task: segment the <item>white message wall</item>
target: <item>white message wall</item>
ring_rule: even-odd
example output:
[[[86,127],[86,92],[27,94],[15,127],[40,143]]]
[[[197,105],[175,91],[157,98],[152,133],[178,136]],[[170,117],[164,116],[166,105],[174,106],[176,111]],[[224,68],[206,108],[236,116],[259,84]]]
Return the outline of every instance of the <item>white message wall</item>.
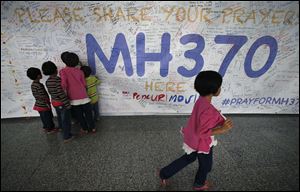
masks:
[[[222,94],[213,100],[213,104],[224,113],[242,113],[299,114],[299,2],[202,2],[46,2],[23,2],[3,1],[1,5],[1,118],[38,116],[37,112],[32,110],[34,100],[30,88],[31,82],[26,76],[26,70],[30,67],[41,67],[42,63],[49,60],[54,62],[60,70],[64,66],[59,55],[65,51],[70,51],[78,54],[82,63],[91,67],[102,83],[98,88],[100,97],[100,111],[102,115],[140,115],[189,114],[198,96],[193,87],[195,76],[202,70],[218,70],[223,76]],[[48,78],[44,76],[42,83]]]

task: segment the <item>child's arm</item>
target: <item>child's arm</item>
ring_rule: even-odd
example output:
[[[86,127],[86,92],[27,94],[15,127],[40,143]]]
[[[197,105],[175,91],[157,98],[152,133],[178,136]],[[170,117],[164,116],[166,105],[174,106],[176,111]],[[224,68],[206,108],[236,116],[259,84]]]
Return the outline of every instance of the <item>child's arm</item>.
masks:
[[[61,79],[59,78],[57,78],[56,85],[57,94],[59,94],[59,98],[60,98],[62,103],[64,103],[64,106],[68,109],[72,108],[71,107],[70,102],[68,98],[65,93],[65,92],[62,88],[61,83]]]
[[[230,130],[233,126],[231,119],[226,119],[223,125],[219,127],[213,128],[212,131],[212,135],[216,135],[223,134]]]

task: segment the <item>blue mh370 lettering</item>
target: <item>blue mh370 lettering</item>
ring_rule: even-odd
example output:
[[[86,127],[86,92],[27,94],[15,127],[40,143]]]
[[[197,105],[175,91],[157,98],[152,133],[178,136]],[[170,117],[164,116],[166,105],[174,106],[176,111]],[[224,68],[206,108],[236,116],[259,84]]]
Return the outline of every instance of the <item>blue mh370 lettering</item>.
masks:
[[[86,40],[88,63],[92,69],[92,73],[96,74],[96,62],[95,57],[96,55],[101,62],[108,73],[113,73],[115,69],[120,53],[122,54],[125,68],[126,76],[133,76],[133,68],[129,49],[124,34],[120,33],[116,35],[110,58],[109,60],[106,56],[98,43],[92,34],[86,34]],[[246,75],[251,78],[257,78],[264,74],[272,65],[278,52],[278,45],[276,39],[271,36],[263,36],[255,41],[249,49],[245,57],[244,68]],[[161,52],[157,53],[149,53],[145,52],[145,34],[141,32],[136,35],[136,65],[137,75],[141,77],[145,75],[145,62],[152,61],[160,62],[160,75],[165,78],[168,74],[169,68],[169,63],[173,57],[170,51],[170,44],[171,36],[168,32],[163,34],[161,40]],[[184,45],[191,43],[195,43],[196,47],[190,50],[184,51],[184,56],[195,61],[195,65],[192,69],[188,69],[183,66],[178,67],[177,72],[184,77],[192,77],[197,75],[202,69],[204,64],[204,60],[201,54],[205,47],[205,42],[203,37],[198,34],[188,34],[180,37],[180,43]],[[214,41],[218,44],[231,44],[233,45],[225,57],[219,69],[219,73],[224,76],[229,65],[242,46],[248,41],[247,36],[233,35],[216,35]],[[257,70],[252,70],[252,59],[257,49],[263,45],[269,46],[269,56],[264,66]]]

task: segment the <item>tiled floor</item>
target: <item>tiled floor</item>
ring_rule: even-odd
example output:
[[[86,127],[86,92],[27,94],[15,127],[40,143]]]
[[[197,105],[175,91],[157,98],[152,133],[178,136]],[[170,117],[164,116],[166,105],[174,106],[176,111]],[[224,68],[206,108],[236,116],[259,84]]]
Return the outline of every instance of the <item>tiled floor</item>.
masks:
[[[197,161],[190,165],[170,179],[171,185],[165,188],[161,188],[156,173],[156,169],[165,166],[183,154],[181,147],[182,139],[178,129],[186,123],[188,116],[137,116],[133,117],[102,117],[97,124],[98,132],[93,135],[88,135],[75,139],[69,143],[64,144],[60,134],[47,135],[42,132],[39,118],[19,119],[9,119],[1,120],[1,191],[8,190],[36,190],[40,191],[49,190],[69,190],[136,191],[187,191],[192,189],[193,180],[197,169]],[[237,191],[242,190],[272,191],[285,190],[299,190],[299,115],[228,115],[234,120],[234,128],[226,135],[218,136],[218,144],[214,149],[214,160],[213,169],[208,178],[213,184],[212,190],[220,191],[227,190]]]

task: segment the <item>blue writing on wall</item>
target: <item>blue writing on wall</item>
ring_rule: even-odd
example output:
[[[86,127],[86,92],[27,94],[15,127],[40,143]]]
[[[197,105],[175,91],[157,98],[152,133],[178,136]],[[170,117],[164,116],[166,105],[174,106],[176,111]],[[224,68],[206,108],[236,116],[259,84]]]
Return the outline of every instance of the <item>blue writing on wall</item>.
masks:
[[[245,36],[235,36],[221,35],[217,35],[215,38],[215,42],[219,44],[233,44],[232,48],[230,50],[225,57],[220,67],[219,72],[222,76],[224,76],[227,69],[234,57],[240,49],[247,41],[247,37]]]
[[[169,62],[172,60],[172,56],[170,52],[170,34],[165,32],[162,36],[161,43],[161,52],[159,53],[145,53],[145,37],[144,33],[138,33],[136,39],[137,65],[137,72],[138,76],[143,76],[145,73],[145,62],[148,61],[159,61],[160,63],[160,75],[165,78],[168,74],[169,68]]]
[[[88,34],[86,35],[87,55],[88,59],[88,63],[92,70],[92,74],[96,74],[95,58],[95,54],[97,55],[99,59],[103,64],[105,68],[108,73],[112,73],[114,72],[119,55],[121,53],[123,57],[125,67],[126,75],[129,76],[133,75],[133,71],[131,59],[130,54],[127,43],[125,37],[122,33],[118,33],[116,37],[114,45],[112,49],[111,56],[109,60],[107,58],[103,52],[101,48],[93,36],[94,35]]]
[[[192,77],[198,74],[201,70],[203,68],[204,62],[202,55],[200,54],[203,50],[205,46],[205,42],[202,36],[201,36],[197,34],[188,34],[181,37],[180,42],[184,45],[191,42],[197,43],[195,44],[197,45],[194,49],[186,51],[185,51],[184,55],[186,58],[190,58],[194,60],[196,62],[194,68],[190,70],[189,70],[182,66],[179,67],[177,71],[178,71],[178,73],[185,77]]]
[[[247,75],[248,76],[254,78],[258,77],[262,75],[270,68],[274,61],[277,54],[278,47],[276,39],[270,36],[264,36],[256,40],[250,48],[246,56],[245,61],[244,68],[245,66],[245,72]],[[269,46],[270,50],[268,59],[266,63],[261,69],[257,71],[253,71],[251,66],[253,57],[257,49],[264,44],[265,44]]]
[[[172,95],[170,96],[168,101],[171,102],[175,102],[173,103],[178,102],[178,103],[180,102],[184,102],[185,104],[189,104],[190,102],[194,102],[194,104],[199,97],[199,95],[195,94],[196,95],[191,95],[187,97],[182,95]]]
[[[126,76],[133,76],[133,69],[131,57],[124,34],[118,33],[116,37],[111,53],[110,59],[108,60],[100,46],[97,42],[93,35],[89,34],[86,35],[86,40],[88,63],[92,70],[92,74],[96,74],[95,57],[95,54],[103,64],[108,73],[113,73],[115,69],[120,53],[122,54],[125,68]],[[244,69],[247,76],[251,78],[256,78],[266,73],[273,63],[277,54],[278,48],[276,39],[270,36],[263,36],[255,41],[247,53],[244,64]],[[161,53],[146,53],[145,37],[145,33],[138,33],[136,37],[136,68],[138,76],[144,76],[145,72],[145,62],[150,61],[156,61],[160,62],[160,76],[165,77],[168,75],[169,67],[169,63],[172,59],[172,55],[170,52],[170,41],[171,37],[169,33],[163,33],[161,40]],[[205,47],[205,42],[203,37],[198,34],[188,34],[181,37],[180,42],[181,44],[185,45],[189,43],[196,43],[196,47],[190,50],[185,51],[184,56],[195,61],[195,66],[190,70],[183,66],[178,67],[177,72],[184,77],[192,77],[198,74],[202,69],[204,65],[204,60],[201,54]],[[232,48],[229,50],[219,68],[219,73],[224,76],[230,64],[235,56],[248,39],[246,36],[221,35],[217,35],[214,40],[216,44],[233,44]],[[256,50],[262,45],[267,45],[270,50],[268,60],[262,68],[256,71],[252,70],[252,60]]]

